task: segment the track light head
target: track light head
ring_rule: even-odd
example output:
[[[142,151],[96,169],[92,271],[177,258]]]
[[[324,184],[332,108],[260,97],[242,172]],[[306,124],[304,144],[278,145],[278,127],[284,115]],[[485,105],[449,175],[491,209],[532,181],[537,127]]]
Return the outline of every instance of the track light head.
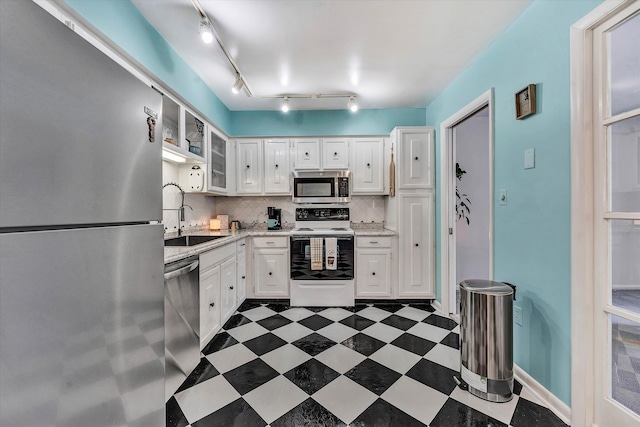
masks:
[[[242,89],[244,85],[244,82],[240,74],[237,74],[235,83],[234,84],[232,88],[232,92],[235,94],[238,94]]]
[[[206,17],[203,17],[200,21],[199,28],[199,32],[203,41],[208,44],[212,42],[214,38],[212,25]]]
[[[350,97],[349,101],[347,105],[348,109],[349,109],[353,112],[355,112],[358,110],[358,106],[354,99],[354,97]]]
[[[284,97],[283,104],[282,102],[281,110],[286,113],[287,112],[289,111],[289,101],[288,97]]]

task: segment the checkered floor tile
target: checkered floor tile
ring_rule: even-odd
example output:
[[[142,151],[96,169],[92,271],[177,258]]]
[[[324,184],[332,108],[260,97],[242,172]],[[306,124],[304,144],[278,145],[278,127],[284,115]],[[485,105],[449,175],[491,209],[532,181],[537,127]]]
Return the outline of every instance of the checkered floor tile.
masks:
[[[261,304],[255,301],[246,301],[204,349],[201,362],[167,403],[167,427],[240,426],[244,427],[259,426],[344,426],[373,427],[420,426],[562,426],[566,425],[516,381],[513,400],[506,403],[493,403],[482,400],[457,387],[453,377],[459,368],[458,329],[454,322],[433,312],[429,305],[386,304],[358,305],[353,308],[292,308],[285,304]]]

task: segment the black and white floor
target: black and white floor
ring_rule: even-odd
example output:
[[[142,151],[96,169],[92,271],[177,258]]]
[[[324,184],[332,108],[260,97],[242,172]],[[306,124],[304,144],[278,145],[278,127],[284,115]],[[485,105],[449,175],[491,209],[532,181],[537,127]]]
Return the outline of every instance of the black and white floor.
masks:
[[[453,379],[459,368],[458,327],[454,322],[433,312],[430,305],[398,304],[357,305],[353,308],[292,308],[284,304],[262,304],[255,301],[246,301],[205,348],[201,362],[167,403],[167,427],[237,426],[241,427],[264,426],[360,426],[364,427],[457,426],[562,426],[566,425],[516,381],[514,398],[508,403],[491,403],[475,397],[457,387]]]

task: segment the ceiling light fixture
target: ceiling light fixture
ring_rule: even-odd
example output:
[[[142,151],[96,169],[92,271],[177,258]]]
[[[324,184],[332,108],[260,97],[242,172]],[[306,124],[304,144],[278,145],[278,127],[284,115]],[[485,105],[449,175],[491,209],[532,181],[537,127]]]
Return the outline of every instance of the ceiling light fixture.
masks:
[[[236,75],[236,79],[234,84],[232,88],[232,92],[235,94],[238,94],[242,89],[244,85],[244,83],[243,79],[239,73]]]
[[[199,28],[199,32],[203,41],[208,44],[212,43],[214,37],[212,24],[210,22],[206,17],[202,17],[200,21]]]
[[[353,96],[351,96],[347,105],[348,109],[349,109],[353,112],[355,112],[358,110],[358,106],[356,102],[355,101]]]
[[[281,107],[281,110],[286,113],[287,112],[289,111],[289,101],[288,97],[285,96]]]

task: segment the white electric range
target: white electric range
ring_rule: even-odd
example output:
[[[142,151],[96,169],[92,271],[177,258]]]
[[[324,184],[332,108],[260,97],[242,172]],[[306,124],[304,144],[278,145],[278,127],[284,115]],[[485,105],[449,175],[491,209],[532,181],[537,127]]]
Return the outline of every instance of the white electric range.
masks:
[[[355,302],[355,289],[354,284],[355,268],[354,245],[354,231],[350,228],[349,207],[316,207],[296,208],[295,219],[295,227],[290,233],[290,297],[292,306],[353,306]]]

